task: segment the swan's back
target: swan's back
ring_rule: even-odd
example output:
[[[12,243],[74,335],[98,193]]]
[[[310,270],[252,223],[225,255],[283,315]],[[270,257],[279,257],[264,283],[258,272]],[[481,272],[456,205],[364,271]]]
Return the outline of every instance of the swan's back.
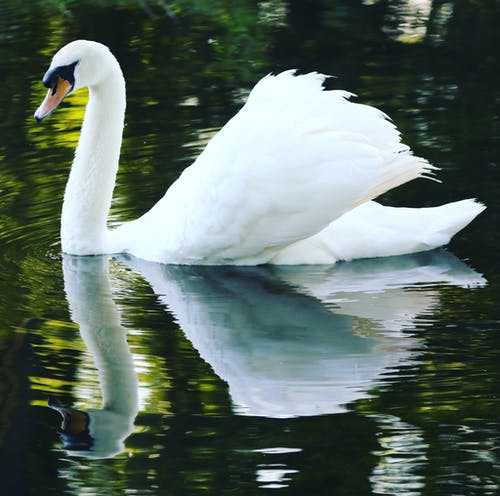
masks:
[[[351,102],[349,93],[342,91],[327,91],[322,88],[325,76],[315,73],[298,76],[290,71],[265,77],[253,89],[244,107],[220,131],[210,142],[192,166],[186,169],[152,210],[136,221],[125,225],[116,232],[116,242],[135,255],[149,260],[174,263],[227,264],[253,264],[266,262],[287,245],[318,233],[335,219],[356,206],[394,187],[431,171],[433,167],[424,160],[416,157],[400,141],[399,133],[382,112],[372,107]]]

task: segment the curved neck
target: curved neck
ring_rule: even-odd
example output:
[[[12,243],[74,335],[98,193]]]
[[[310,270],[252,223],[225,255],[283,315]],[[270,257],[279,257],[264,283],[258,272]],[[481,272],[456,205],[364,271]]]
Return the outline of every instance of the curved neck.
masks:
[[[115,66],[109,76],[103,84],[89,88],[89,97],[78,145],[65,192],[61,220],[61,240],[63,252],[80,255],[87,255],[105,253],[108,241],[107,218],[111,204],[118,166],[123,129],[126,102],[125,83],[118,63],[114,60]]]

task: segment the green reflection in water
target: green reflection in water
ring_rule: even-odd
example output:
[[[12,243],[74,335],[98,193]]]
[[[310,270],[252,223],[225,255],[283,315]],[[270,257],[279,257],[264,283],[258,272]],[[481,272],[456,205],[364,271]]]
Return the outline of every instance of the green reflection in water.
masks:
[[[0,437],[2,468],[19,493],[78,494],[86,489],[96,494],[195,494],[203,490],[210,494],[255,494],[260,486],[273,486],[297,494],[371,494],[497,494],[498,480],[499,291],[498,234],[499,138],[498,7],[489,1],[419,2],[423,10],[414,16],[415,3],[398,1],[317,1],[311,2],[2,2],[0,6],[0,106],[3,115],[0,124]],[[49,394],[81,408],[99,409],[101,401],[97,369],[67,311],[58,245],[59,213],[64,185],[79,129],[84,95],[75,95],[55,119],[34,127],[31,116],[45,92],[39,81],[51,55],[68,40],[80,37],[93,38],[109,44],[122,62],[128,82],[128,114],[114,215],[119,220],[135,217],[151,206],[198,152],[210,134],[235,113],[248,89],[266,72],[294,67],[339,75],[329,84],[357,92],[362,102],[379,105],[392,116],[415,151],[442,167],[443,185],[415,183],[387,194],[386,203],[424,205],[476,195],[488,204],[487,213],[451,244],[454,253],[469,260],[488,280],[488,285],[474,290],[443,285],[433,288],[432,306],[407,327],[416,340],[416,360],[388,370],[365,398],[353,402],[346,413],[308,418],[276,419],[233,416],[229,386],[213,371],[145,281],[116,262],[110,269],[118,285],[115,295],[126,328],[139,384],[140,409],[125,452],[110,460],[67,459],[55,432],[58,419],[45,406]],[[354,321],[358,336],[373,337],[380,329],[365,317]],[[427,290],[416,287],[407,296],[421,300]]]

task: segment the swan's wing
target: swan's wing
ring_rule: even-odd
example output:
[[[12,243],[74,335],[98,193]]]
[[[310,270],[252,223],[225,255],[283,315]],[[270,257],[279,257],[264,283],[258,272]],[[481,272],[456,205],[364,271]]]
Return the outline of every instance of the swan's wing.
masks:
[[[155,261],[189,263],[261,263],[267,261],[284,246],[319,232],[333,220],[354,207],[394,187],[431,171],[432,167],[425,161],[412,155],[408,148],[401,144],[399,134],[383,113],[375,108],[350,102],[350,94],[342,91],[323,91],[324,76],[314,73],[295,77],[291,71],[274,76],[267,76],[256,85],[243,108],[211,141],[193,165],[186,170],[157,205],[136,224],[139,232],[151,231],[144,239],[154,240],[155,247],[140,241],[130,251],[136,255]]]

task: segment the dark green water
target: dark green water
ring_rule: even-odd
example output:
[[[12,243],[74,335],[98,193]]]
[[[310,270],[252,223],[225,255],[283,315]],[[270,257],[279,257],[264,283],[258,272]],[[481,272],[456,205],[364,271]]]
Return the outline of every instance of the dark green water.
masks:
[[[496,495],[500,490],[500,206],[498,191],[500,184],[500,7],[496,1],[329,1],[291,2],[156,1],[27,2],[2,0],[0,6],[0,448],[2,495],[91,495],[292,494],[303,495]],[[479,197],[489,208],[444,251],[326,267],[192,268],[164,267],[127,258],[61,257],[58,235],[62,196],[81,120],[85,96],[75,95],[40,127],[31,118],[45,91],[40,80],[55,50],[76,37],[108,43],[120,61],[127,80],[128,105],[124,143],[113,214],[116,220],[133,218],[148,209],[219,127],[236,112],[251,86],[265,73],[292,67],[338,75],[328,84],[355,92],[363,102],[379,106],[393,118],[414,150],[441,168],[442,184],[417,180],[384,196],[384,204],[428,206],[468,197]],[[60,416],[47,407],[48,399],[89,412],[93,449],[59,434]]]

